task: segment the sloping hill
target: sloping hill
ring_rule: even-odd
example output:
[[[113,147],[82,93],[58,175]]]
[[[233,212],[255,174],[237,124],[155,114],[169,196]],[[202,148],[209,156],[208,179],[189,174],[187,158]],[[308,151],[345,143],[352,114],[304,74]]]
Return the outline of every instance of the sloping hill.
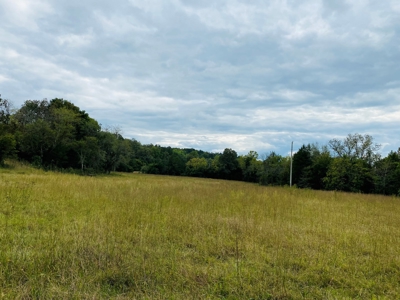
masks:
[[[400,298],[400,217],[400,203],[398,199],[380,196],[266,187],[239,182],[136,174],[114,174],[110,176],[93,177],[59,174],[15,166],[0,172],[0,288],[3,297],[11,299],[18,298],[141,299],[201,299],[238,299],[365,298],[379,297]]]

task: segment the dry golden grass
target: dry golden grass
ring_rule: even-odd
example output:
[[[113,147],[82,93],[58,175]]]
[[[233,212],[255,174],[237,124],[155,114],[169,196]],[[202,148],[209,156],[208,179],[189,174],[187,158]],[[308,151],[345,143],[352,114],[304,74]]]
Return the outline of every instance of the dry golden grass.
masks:
[[[396,198],[368,195],[266,187],[246,183],[178,177],[154,176],[138,174],[115,174],[111,176],[87,177],[45,172],[17,165],[0,171],[0,298],[11,299],[284,299],[329,299],[360,298],[400,299],[400,200]]]

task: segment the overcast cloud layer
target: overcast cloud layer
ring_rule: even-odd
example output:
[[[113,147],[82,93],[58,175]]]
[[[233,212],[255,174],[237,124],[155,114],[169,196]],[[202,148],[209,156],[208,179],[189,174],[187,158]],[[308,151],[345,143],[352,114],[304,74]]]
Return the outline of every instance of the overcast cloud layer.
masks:
[[[210,151],[221,151],[225,148],[233,148],[242,155],[253,149],[261,154],[273,151],[287,155],[292,139],[298,148],[303,143],[318,142],[325,145],[331,138],[345,136],[349,133],[371,134],[383,146],[382,154],[400,147],[400,2],[396,0],[369,1],[363,0],[304,0],[241,1],[235,0],[113,0],[80,1],[30,0],[0,0],[0,93],[18,108],[26,99],[63,98],[74,103],[104,125],[119,126],[124,136],[137,139],[142,142],[177,147],[190,147]]]

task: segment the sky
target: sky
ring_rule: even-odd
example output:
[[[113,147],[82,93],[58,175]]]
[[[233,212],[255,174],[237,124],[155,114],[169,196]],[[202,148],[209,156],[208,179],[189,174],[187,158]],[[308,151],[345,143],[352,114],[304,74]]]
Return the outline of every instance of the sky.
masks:
[[[118,127],[125,138],[134,138],[142,143],[219,152],[229,147],[244,155],[253,149],[261,155],[273,151],[286,156],[292,140],[296,149],[307,143],[326,145],[331,138],[342,139],[351,133],[370,134],[381,146],[381,154],[400,148],[400,2],[396,0],[369,1],[365,0],[273,0],[269,1],[249,0],[85,0],[0,0],[0,94],[18,108],[27,100],[63,98],[77,105],[105,127]]]

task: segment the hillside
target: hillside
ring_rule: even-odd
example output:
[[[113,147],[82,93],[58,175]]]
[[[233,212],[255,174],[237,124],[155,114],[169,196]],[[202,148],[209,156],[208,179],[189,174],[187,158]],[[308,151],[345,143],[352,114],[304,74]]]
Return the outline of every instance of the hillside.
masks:
[[[254,184],[231,181],[138,174],[116,173],[107,176],[87,177],[47,172],[16,165],[0,171],[0,291],[5,299],[51,298],[102,299],[173,299],[237,299],[366,298],[379,297],[393,299],[400,298],[400,258],[398,254],[400,247],[400,201],[392,197],[259,186]]]

